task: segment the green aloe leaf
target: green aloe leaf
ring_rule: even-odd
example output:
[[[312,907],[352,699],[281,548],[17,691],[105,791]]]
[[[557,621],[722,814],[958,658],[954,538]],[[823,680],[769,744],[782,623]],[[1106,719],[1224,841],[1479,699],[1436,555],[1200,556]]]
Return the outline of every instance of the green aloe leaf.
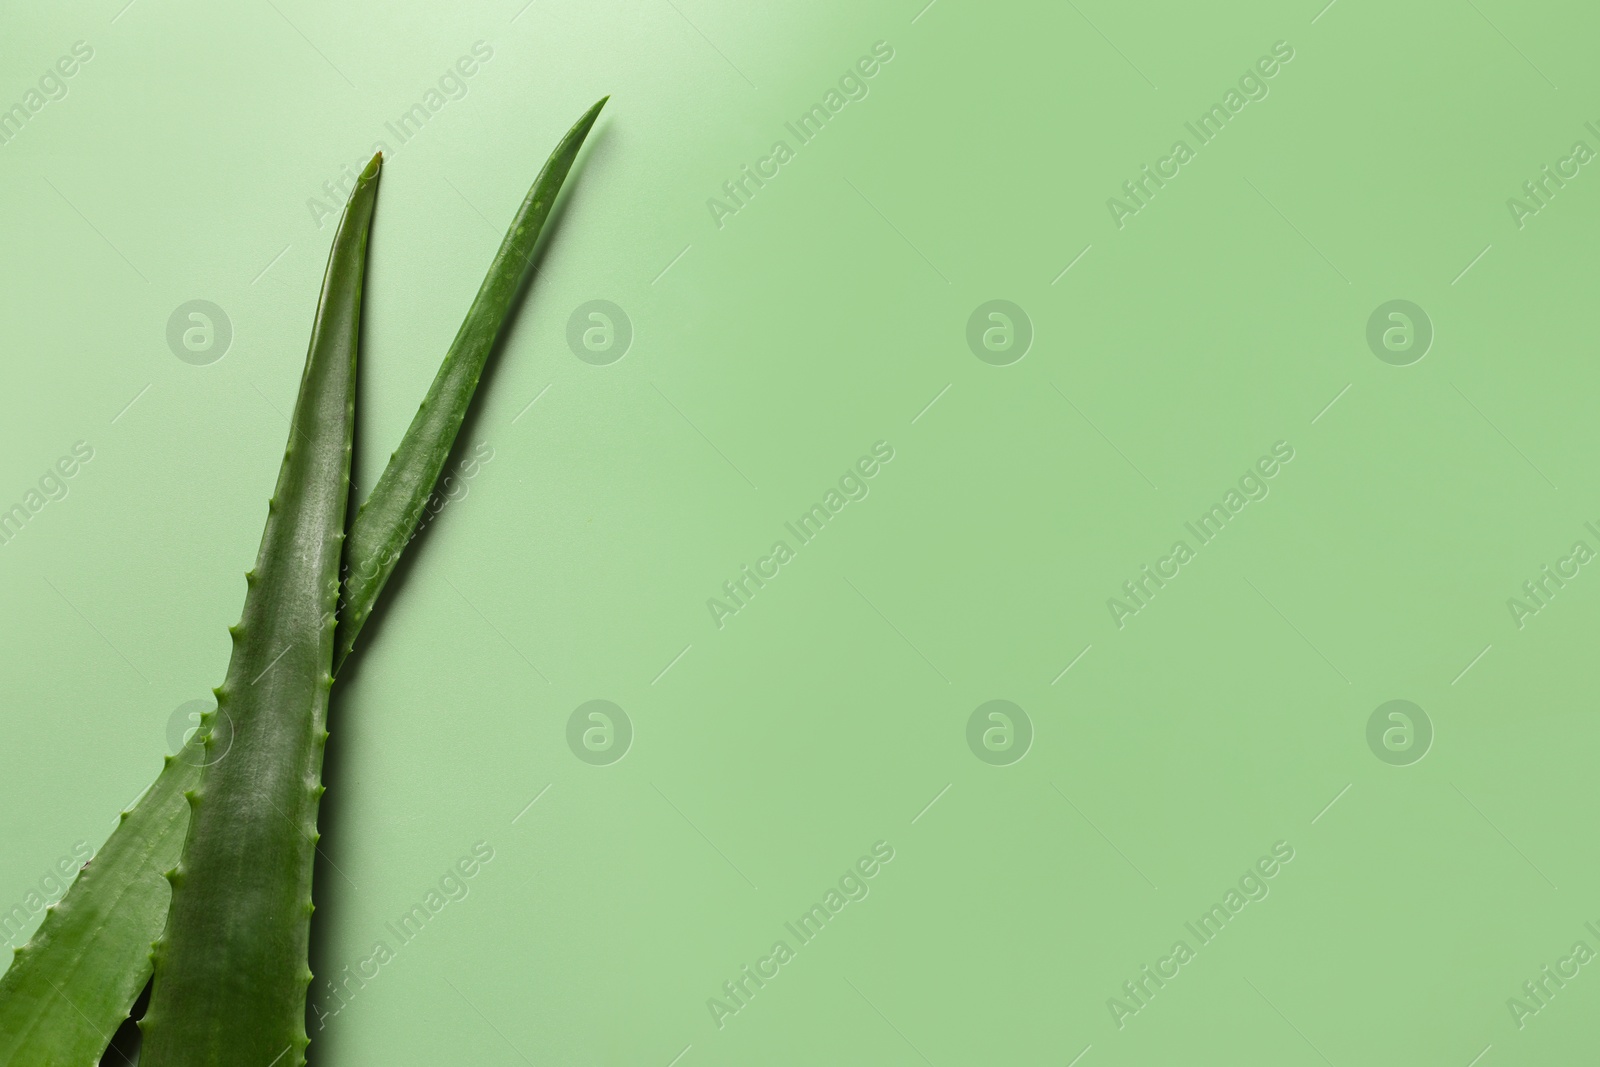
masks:
[[[167,875],[180,861],[189,826],[192,791],[201,785],[203,767],[230,754],[231,731],[216,728],[218,713],[213,711],[175,757],[170,755],[155,782],[123,816],[103,847],[83,869],[0,980],[0,1067],[76,1067],[97,1062],[151,976],[151,945],[166,923],[173,895]],[[244,624],[233,628],[235,646],[230,681],[247,642],[245,623],[280,605],[263,604],[265,589],[257,585],[269,542],[287,541],[287,518],[279,515],[292,465],[298,473],[319,456],[326,462],[330,444],[315,449],[305,423],[306,390],[313,385],[312,365],[319,353],[336,355],[342,341],[353,357],[365,252],[380,160],[375,158],[358,184],[335,235],[315,324],[305,379],[257,570],[250,572]],[[331,532],[331,551],[337,562],[343,513],[343,497]],[[330,426],[348,428],[349,418],[342,411]],[[347,456],[347,441],[335,450]],[[220,707],[227,685],[217,692]]]
[[[165,921],[172,893],[163,875],[178,862],[188,822],[186,792],[198,783],[205,739],[197,732],[167,764],[150,789],[125,813],[105,845],[80,871],[68,893],[50,909],[35,936],[16,953],[11,966],[0,980],[0,1064],[9,1067],[83,1067],[97,1062],[150,976],[150,943]]]
[[[358,343],[367,246],[381,163],[380,155],[360,174],[335,235],[288,441],[240,621],[232,630],[234,649],[216,709],[202,721],[207,757],[199,783],[188,795],[192,812],[181,860],[169,877],[173,890],[166,926],[155,946],[152,1000],[142,1026],[144,1067],[303,1063],[312,880],[334,633],[348,496]]]
[[[188,825],[189,804],[184,794],[199,784],[201,764],[207,760],[204,729],[167,762],[156,782],[129,811],[0,979],[0,1067],[48,1067],[95,1063],[151,975],[150,946],[164,928],[173,893],[164,873],[178,865]],[[580,119],[555,149],[514,220],[467,320],[481,315],[471,337],[489,327],[488,340],[472,355],[459,336],[428,395],[445,397],[462,408],[454,420],[417,417],[380,483],[380,487],[351,523],[345,561],[389,558],[385,566],[351,566],[346,588],[347,601],[364,606],[357,622],[348,608],[340,614],[339,661],[346,656],[418,522],[421,507],[394,506],[411,493],[424,504],[442,470],[490,349],[525,273],[540,229],[577,153],[606,100],[602,99]],[[393,473],[402,456],[431,465],[428,478]],[[353,550],[362,545],[384,547],[359,558]],[[469,380],[460,373],[476,358]]]
[[[418,523],[449,456],[488,359],[532,260],[535,247],[556,196],[608,97],[597,101],[566,133],[538,175],[512,221],[483,282],[414,419],[353,524],[347,551],[349,566],[335,658],[335,672],[342,665]]]

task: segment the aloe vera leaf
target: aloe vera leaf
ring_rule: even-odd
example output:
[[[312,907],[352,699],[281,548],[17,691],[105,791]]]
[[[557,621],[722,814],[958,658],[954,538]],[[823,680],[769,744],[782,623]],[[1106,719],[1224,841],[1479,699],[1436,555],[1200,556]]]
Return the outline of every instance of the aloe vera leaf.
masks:
[[[172,895],[166,873],[178,864],[188,829],[190,802],[186,794],[200,783],[202,765],[209,760],[205,743],[208,726],[190,737],[176,756],[169,756],[155,782],[121,817],[107,841],[82,870],[27,944],[16,951],[11,965],[0,980],[0,1067],[47,1067],[93,1063],[104,1053],[111,1035],[123,1021],[151,975],[151,946],[166,922]]]
[[[50,1067],[57,1064],[92,1064],[105,1052],[111,1036],[123,1022],[151,976],[151,946],[165,926],[173,892],[165,874],[178,864],[188,828],[190,805],[185,793],[199,785],[201,765],[207,761],[204,731],[196,731],[175,756],[169,756],[156,780],[121,818],[90,864],[86,865],[25,946],[18,949],[0,981],[0,1067]]]
[[[80,870],[67,894],[50,909],[34,937],[15,953],[11,966],[0,980],[0,1064],[4,1067],[79,1067],[97,1062],[150,976],[149,943],[165,921],[171,892],[163,874],[178,861],[188,820],[185,793],[199,781],[204,739],[197,732],[167,764],[150,789],[121,816],[117,827],[100,851]]]
[[[413,421],[353,523],[346,551],[348,569],[334,664],[337,674],[414,531],[447,461],[490,354],[529,267],[537,241],[557,195],[587,135],[609,97],[596,102],[567,132],[542,168],[513,219],[482,284]]]
[[[189,806],[182,794],[199,781],[199,762],[204,759],[203,734],[196,735],[119,825],[12,964],[0,981],[0,1067],[90,1063],[105,1049],[110,1034],[124,1020],[151,972],[149,946],[161,933],[171,900],[171,888],[162,873],[177,865],[188,822]],[[378,505],[364,506],[352,524],[346,555],[357,545],[384,545],[390,562],[380,569],[355,568],[348,581],[347,597],[366,606],[358,621],[341,630],[340,662],[347,654],[419,520],[418,509]],[[509,292],[515,294],[548,210],[605,99],[601,100],[569,131],[541,173],[508,234],[484,288],[499,268],[516,271]],[[425,456],[434,450],[410,447],[414,433],[439,433],[437,424],[419,415],[398,453]],[[440,458],[430,479],[407,478],[406,486],[425,485],[419,496],[424,503],[443,466]],[[493,335],[460,402],[464,407],[471,398]],[[460,422],[458,418],[439,443],[447,457]],[[527,237],[520,253],[506,254],[514,237]],[[391,485],[397,492],[402,480],[392,477]],[[481,291],[473,311],[486,301]],[[534,219],[530,233],[524,216]]]
[[[226,679],[216,691],[218,706],[206,719],[230,724],[226,740],[204,721],[207,754],[226,741],[227,754],[203,767],[199,784],[189,792],[190,820],[181,860],[171,873],[172,899],[165,929],[155,944],[152,1000],[142,1024],[144,1067],[304,1064],[311,893],[327,706],[348,493],[357,351],[367,245],[382,155],[360,174],[335,234],[290,432],[255,567],[247,576],[248,589]]]

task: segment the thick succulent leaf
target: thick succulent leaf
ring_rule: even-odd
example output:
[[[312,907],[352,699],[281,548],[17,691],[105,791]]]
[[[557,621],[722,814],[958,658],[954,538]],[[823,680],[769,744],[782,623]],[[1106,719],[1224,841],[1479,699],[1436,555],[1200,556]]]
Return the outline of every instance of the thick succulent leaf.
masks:
[[[0,980],[0,1064],[8,1067],[82,1067],[96,1063],[150,976],[150,942],[165,922],[171,894],[164,874],[178,862],[188,821],[186,791],[198,784],[205,740],[197,732],[167,764],[150,789],[122,816],[116,829],[98,853],[82,867],[68,893],[50,909],[34,937],[16,952],[11,966]]]
[[[152,974],[151,945],[165,926],[173,896],[168,874],[178,865],[188,833],[192,791],[200,785],[204,765],[229,755],[231,711],[213,741],[210,737],[220,718],[214,711],[175,756],[169,756],[158,779],[126,813],[98,853],[81,871],[0,980],[0,1067],[80,1067],[97,1062]],[[315,327],[311,356],[316,357],[319,344],[337,358],[341,335],[349,333],[345,355],[353,355],[363,266],[378,164],[374,159],[336,233]],[[284,525],[277,514],[291,460],[287,454],[271,510],[268,541],[274,525]],[[289,452],[302,445],[301,468],[310,454],[298,407]],[[256,594],[260,565],[248,578],[247,617]],[[233,628],[237,665],[245,626]],[[339,550],[338,524],[332,526],[334,558]],[[311,382],[310,357],[301,397]],[[320,616],[314,626],[322,630],[332,629]]]
[[[312,885],[332,654],[348,495],[359,328],[368,237],[382,157],[375,157],[356,183],[334,239],[291,429],[255,567],[247,576],[248,589],[226,679],[216,691],[218,704],[202,724],[208,758],[190,798],[190,821],[181,860],[169,877],[173,889],[166,927],[155,944],[152,999],[144,1020],[141,1060],[146,1067],[233,1067],[250,1064],[303,1065]]]
[[[190,806],[183,795],[198,783],[200,765],[206,758],[203,735],[198,734],[171,758],[155,783],[124,818],[0,979],[0,1067],[47,1067],[92,1064],[105,1049],[111,1033],[122,1023],[151,974],[149,947],[165,926],[172,895],[165,873],[177,865],[187,830]],[[382,591],[383,585],[415,530],[420,510],[394,506],[405,492],[418,491],[424,504],[436,482],[461,422],[425,420],[420,414],[393,459],[439,456],[430,480],[386,475],[390,487],[355,516],[346,546],[348,599],[365,607],[353,624],[350,610],[341,612],[338,657],[342,662]],[[483,287],[498,293],[509,280],[514,296],[547,213],[605,99],[600,101],[568,132],[541,173],[513,223]],[[508,295],[467,389],[448,392],[464,413],[495,335],[511,307]],[[384,566],[356,566],[355,547],[381,545],[390,557]],[[441,369],[434,391],[444,394],[445,367]],[[416,435],[427,435],[431,447],[417,447]],[[481,291],[472,313],[488,305]],[[447,356],[447,366],[462,344],[460,338]],[[368,550],[366,560],[385,558]],[[456,360],[458,376],[466,360]]]
[[[551,207],[580,149],[608,98],[601,98],[566,133],[542,169],[517,212],[460,329],[405,436],[352,525],[347,551],[348,567],[335,662],[335,672],[349,654],[378,597],[415,530],[449,456],[492,349],[511,310]]]

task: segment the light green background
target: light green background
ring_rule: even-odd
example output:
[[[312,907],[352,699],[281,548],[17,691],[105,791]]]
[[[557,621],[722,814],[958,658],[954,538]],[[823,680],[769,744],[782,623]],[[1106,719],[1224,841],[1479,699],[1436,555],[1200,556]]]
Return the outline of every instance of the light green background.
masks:
[[[1593,1057],[1600,967],[1589,965],[1519,1030],[1505,1002],[1600,923],[1592,565],[1518,630],[1505,602],[1600,520],[1594,319],[1600,178],[1589,165],[1519,230],[1505,203],[1600,121],[1595,12],[1574,2],[1111,4],[604,2],[318,4],[114,0],[42,10],[9,4],[0,45],[0,105],[16,100],[79,39],[95,56],[1,153],[0,507],[10,507],[80,438],[96,456],[0,555],[1,907],[17,902],[78,839],[95,844],[158,768],[172,711],[219,683],[282,444],[329,238],[306,205],[480,39],[494,56],[385,168],[368,284],[359,483],[371,485],[447,346],[515,205],[559,133],[597,96],[613,94],[468,434],[495,456],[424,538],[333,711],[315,966],[322,977],[356,962],[480,840],[496,858],[313,1039],[313,1062],[545,1064],[1554,1064]],[[870,488],[719,631],[705,604],[879,439],[896,451]],[[720,1030],[705,1004],[879,839],[896,851],[870,887]],[[1105,604],[1280,439],[1296,458],[1122,630]],[[1106,1005],[1279,840],[1296,850],[1270,887],[1120,1030]],[[705,203],[880,40],[895,58],[721,230]],[[1121,230],[1105,203],[1281,40],[1295,58]],[[1395,297],[1421,304],[1437,332],[1428,356],[1408,368],[1380,363],[1364,341],[1368,314]],[[632,751],[610,767],[580,763],[564,741],[572,709],[596,697],[622,705],[636,728]],[[1021,704],[1037,732],[1025,759],[994,768],[966,748],[967,716],[996,697]],[[1397,697],[1424,707],[1437,735],[1421,763],[1390,767],[1366,746],[1367,716]],[[1025,308],[1036,336],[1021,362],[994,368],[966,348],[967,316],[997,297]],[[621,362],[594,367],[567,349],[566,317],[591,298],[624,307],[636,336]],[[181,363],[163,336],[172,309],[197,297],[225,308],[235,339],[219,363]]]

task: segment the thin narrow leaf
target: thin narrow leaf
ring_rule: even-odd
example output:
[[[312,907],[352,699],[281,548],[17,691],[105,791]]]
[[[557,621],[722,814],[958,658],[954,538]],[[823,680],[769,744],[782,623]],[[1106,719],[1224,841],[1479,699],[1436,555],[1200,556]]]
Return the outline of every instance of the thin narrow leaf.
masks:
[[[187,838],[178,867],[168,876],[174,889],[166,926],[155,946],[152,1000],[142,1024],[144,1067],[304,1064],[309,935],[327,705],[348,495],[356,365],[368,234],[382,156],[374,158],[357,182],[335,236],[285,454],[239,625],[233,628],[234,651],[210,721],[228,725],[227,737],[208,729],[205,750],[220,757],[203,768],[199,785],[189,793],[191,812]]]
[[[566,133],[542,169],[517,212],[460,329],[405,436],[354,521],[347,550],[348,570],[334,669],[342,665],[420,519],[449,456],[488,359],[531,262],[536,244],[556,196],[608,96],[595,103]]]

